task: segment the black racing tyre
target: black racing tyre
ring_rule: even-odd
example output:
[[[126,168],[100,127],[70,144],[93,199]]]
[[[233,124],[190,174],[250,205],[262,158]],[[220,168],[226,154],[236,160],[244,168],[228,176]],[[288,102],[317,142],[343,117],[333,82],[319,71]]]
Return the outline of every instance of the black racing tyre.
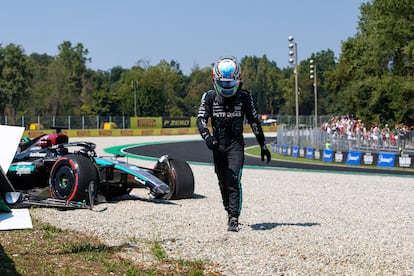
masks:
[[[194,178],[192,170],[188,163],[184,161],[176,159],[169,159],[168,180],[168,184],[170,188],[170,193],[164,196],[163,198],[169,200],[192,198],[194,194]]]
[[[87,157],[79,155],[66,155],[56,161],[51,170],[49,181],[50,193],[51,197],[64,200],[90,203],[89,196],[89,192],[88,192],[90,183],[93,183],[93,199],[95,197],[99,182],[98,172],[93,162]]]

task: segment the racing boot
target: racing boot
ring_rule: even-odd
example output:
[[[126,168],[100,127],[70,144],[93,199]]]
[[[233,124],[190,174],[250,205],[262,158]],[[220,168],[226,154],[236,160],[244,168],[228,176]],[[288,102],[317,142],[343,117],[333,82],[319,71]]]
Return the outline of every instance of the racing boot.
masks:
[[[238,232],[239,230],[239,226],[238,217],[229,216],[228,227],[228,231]]]

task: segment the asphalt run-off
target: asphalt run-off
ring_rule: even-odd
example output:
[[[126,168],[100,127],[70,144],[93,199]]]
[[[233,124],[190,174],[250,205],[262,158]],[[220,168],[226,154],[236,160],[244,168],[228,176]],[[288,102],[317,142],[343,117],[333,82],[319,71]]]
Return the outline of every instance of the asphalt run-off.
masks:
[[[212,165],[212,152],[205,146],[204,141],[198,139],[196,140],[170,141],[154,142],[150,142],[134,145],[127,145],[118,147],[122,152],[137,156],[139,158],[151,158],[156,159],[165,154],[177,159],[184,160],[190,163]],[[285,161],[272,159],[269,163],[262,162],[260,158],[253,156],[246,155],[245,162],[245,167],[250,168],[258,167],[266,169],[280,169],[307,170],[325,172],[348,173],[380,174],[405,175],[414,175],[414,171],[409,169],[400,169],[354,166],[340,166],[327,163],[325,164],[306,162]],[[246,147],[255,146],[257,143],[255,138],[245,138]]]

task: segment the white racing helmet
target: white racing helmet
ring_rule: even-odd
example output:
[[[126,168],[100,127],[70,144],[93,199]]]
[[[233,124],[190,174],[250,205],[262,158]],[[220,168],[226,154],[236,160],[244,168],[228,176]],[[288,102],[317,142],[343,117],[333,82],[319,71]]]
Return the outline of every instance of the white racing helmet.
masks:
[[[220,93],[224,97],[231,97],[236,94],[240,86],[241,82],[241,72],[240,65],[237,60],[233,57],[220,57],[214,65],[213,70],[213,84],[216,91]]]

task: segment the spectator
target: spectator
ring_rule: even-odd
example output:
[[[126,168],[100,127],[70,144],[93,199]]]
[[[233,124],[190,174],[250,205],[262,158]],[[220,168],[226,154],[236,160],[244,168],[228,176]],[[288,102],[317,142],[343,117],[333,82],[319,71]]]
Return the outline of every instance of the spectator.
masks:
[[[381,130],[382,144],[383,148],[388,148],[390,145],[390,129],[388,124],[385,124],[385,127]]]
[[[403,125],[405,124],[401,124],[401,126],[399,126],[398,133],[399,145],[400,145],[402,149],[405,149],[406,145],[407,131],[405,126]]]

